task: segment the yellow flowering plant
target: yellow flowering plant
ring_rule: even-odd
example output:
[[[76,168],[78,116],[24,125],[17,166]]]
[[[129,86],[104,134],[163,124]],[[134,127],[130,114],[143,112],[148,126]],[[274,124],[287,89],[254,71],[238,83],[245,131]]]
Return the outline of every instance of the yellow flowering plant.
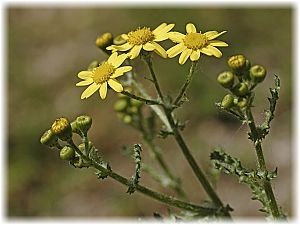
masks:
[[[142,144],[138,143],[131,146],[124,146],[123,153],[133,158],[135,165],[134,173],[130,178],[126,178],[115,171],[87,136],[92,124],[92,118],[85,115],[80,116],[71,122],[65,117],[57,119],[47,131],[41,136],[41,143],[60,150],[60,158],[67,161],[76,168],[94,168],[98,179],[110,178],[128,187],[127,193],[132,194],[137,191],[165,204],[180,209],[175,218],[188,220],[193,219],[221,219],[232,220],[231,212],[233,208],[222,200],[206,174],[194,157],[182,134],[185,124],[178,120],[175,111],[183,106],[187,99],[187,92],[202,54],[219,58],[223,55],[217,47],[228,47],[227,43],[216,39],[227,31],[210,31],[204,32],[198,31],[193,23],[186,23],[186,35],[173,30],[174,24],[162,23],[153,30],[149,27],[141,27],[113,38],[112,33],[106,33],[96,39],[96,45],[107,55],[107,59],[100,64],[93,62],[88,69],[77,73],[80,80],[75,86],[88,86],[81,95],[81,99],[86,99],[98,91],[101,99],[105,99],[110,89],[118,93],[114,108],[119,119],[133,128],[140,132]],[[249,127],[249,139],[253,142],[258,161],[258,168],[253,169],[245,168],[238,158],[234,158],[220,148],[216,148],[211,154],[211,161],[215,169],[237,176],[240,182],[249,186],[252,192],[252,199],[260,201],[263,206],[261,210],[269,217],[276,219],[285,219],[285,215],[277,203],[271,182],[277,175],[277,171],[268,171],[261,144],[269,132],[279,94],[280,82],[279,78],[275,75],[275,88],[271,88],[270,108],[265,111],[265,120],[261,125],[256,125],[251,110],[254,99],[254,92],[257,85],[263,81],[266,75],[266,69],[260,65],[251,66],[250,60],[242,55],[236,55],[229,58],[228,62],[229,70],[221,73],[217,78],[217,82],[229,92],[217,105],[218,109],[231,114]],[[192,202],[182,186],[180,178],[175,174],[176,168],[169,167],[162,151],[156,143],[157,136],[164,139],[170,136],[174,138],[186,160],[200,184],[198,188],[205,191],[210,199],[202,202]],[[179,89],[176,96],[165,95],[161,87],[153,65],[153,52],[164,58],[172,58],[180,54],[179,61],[180,66],[191,59],[191,65],[185,81]],[[146,78],[151,81],[156,91],[156,96],[151,97],[138,78],[131,61],[139,56],[147,64],[151,78]],[[163,187],[174,191],[177,197],[167,195],[150,189],[139,183],[142,173],[146,173]],[[148,150],[153,161],[157,163],[162,172],[158,172],[155,168],[142,161],[142,153],[144,148]],[[157,42],[168,41],[176,44],[166,50]],[[73,140],[74,135],[79,135],[81,142],[78,146]],[[161,218],[161,214],[155,213],[155,218]]]

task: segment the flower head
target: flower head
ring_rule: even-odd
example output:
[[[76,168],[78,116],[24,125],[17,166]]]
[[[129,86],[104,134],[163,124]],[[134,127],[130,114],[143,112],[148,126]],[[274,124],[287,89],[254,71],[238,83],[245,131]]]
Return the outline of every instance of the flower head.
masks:
[[[168,39],[168,33],[174,26],[174,24],[170,24],[168,25],[165,23],[163,23],[160,25],[155,29],[153,31],[148,27],[139,28],[133,31],[131,31],[127,34],[122,34],[122,38],[126,40],[126,43],[122,45],[114,45],[107,47],[107,50],[112,50],[113,52],[118,51],[129,51],[128,55],[129,55],[130,59],[133,59],[137,57],[142,49],[146,51],[153,51],[165,58],[167,57],[167,53],[166,52],[157,42],[159,42]]]
[[[222,57],[222,52],[215,47],[225,47],[229,45],[222,41],[216,40],[212,40],[214,39],[226,32],[227,31],[223,31],[219,33],[216,31],[209,31],[202,34],[201,31],[197,33],[196,27],[191,23],[186,24],[186,30],[187,34],[185,35],[181,33],[177,32],[169,32],[168,35],[169,39],[178,44],[174,46],[167,50],[168,57],[172,58],[181,53],[179,60],[179,64],[184,64],[190,56],[191,61],[195,61],[199,60],[201,53],[205,54],[209,56]]]
[[[107,85],[117,92],[122,92],[123,88],[121,84],[115,79],[118,77],[131,70],[132,70],[132,66],[127,66],[119,67],[124,62],[127,57],[127,54],[123,54],[119,55],[117,53],[113,53],[108,59],[108,60],[104,62],[97,67],[90,71],[81,71],[78,75],[79,78],[84,80],[77,83],[76,86],[82,86],[91,85],[81,94],[81,100],[89,97],[95,92],[99,89],[100,98],[104,99],[106,98],[107,90]]]
[[[52,125],[51,128],[51,132],[52,130],[53,134],[57,135],[60,139],[64,141],[69,140],[72,136],[72,129],[70,123],[68,119],[64,117],[62,117],[60,118],[55,120]]]

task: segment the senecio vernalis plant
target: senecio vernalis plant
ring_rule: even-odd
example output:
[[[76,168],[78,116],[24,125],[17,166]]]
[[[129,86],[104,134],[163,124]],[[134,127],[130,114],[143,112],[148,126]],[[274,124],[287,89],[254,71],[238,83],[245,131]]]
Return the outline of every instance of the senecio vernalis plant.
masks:
[[[192,23],[186,24],[186,35],[172,30],[175,25],[163,23],[153,30],[148,27],[143,27],[115,37],[110,33],[106,33],[96,38],[96,46],[108,55],[107,60],[101,62],[93,61],[86,70],[79,72],[77,77],[81,79],[75,86],[89,86],[81,93],[81,99],[86,99],[98,91],[101,99],[105,99],[110,92],[117,91],[118,99],[114,105],[114,109],[121,121],[140,132],[143,144],[135,144],[131,146],[124,146],[123,153],[133,158],[135,165],[135,170],[131,178],[126,178],[115,171],[88,137],[88,133],[92,123],[92,118],[86,115],[78,116],[72,123],[65,117],[57,118],[50,128],[42,136],[40,140],[42,144],[58,149],[60,158],[67,161],[76,168],[94,168],[98,179],[104,179],[109,177],[128,187],[127,193],[132,194],[137,191],[162,203],[179,209],[176,213],[170,211],[169,219],[179,220],[204,219],[232,219],[230,214],[233,210],[228,204],[223,202],[201,167],[192,154],[181,132],[186,125],[178,120],[175,112],[188,100],[187,91],[197,67],[197,63],[205,56],[213,56],[220,58],[223,54],[217,47],[227,47],[227,43],[216,39],[227,31],[212,31],[204,32],[198,31]],[[256,86],[265,80],[266,70],[262,65],[251,65],[250,61],[242,55],[234,55],[228,59],[228,70],[218,75],[217,82],[228,91],[220,103],[216,103],[217,108],[234,116],[249,127],[248,135],[253,144],[257,157],[257,168],[250,169],[243,166],[239,159],[231,156],[219,147],[215,148],[210,157],[213,167],[228,174],[237,176],[240,183],[248,185],[252,192],[252,199],[260,201],[262,205],[261,211],[270,219],[282,219],[286,218],[278,204],[272,189],[271,181],[277,176],[277,167],[273,172],[267,169],[262,147],[262,142],[269,132],[279,94],[280,82],[279,77],[274,74],[275,87],[270,89],[271,95],[269,109],[264,111],[265,118],[261,124],[256,124],[251,110],[253,106],[255,90]],[[183,189],[179,178],[174,174],[175,168],[170,169],[165,160],[162,151],[155,143],[156,137],[165,138],[173,136],[189,165],[202,187],[210,199],[199,203],[192,203]],[[172,58],[179,55],[179,65],[185,64],[190,58],[191,65],[185,81],[175,97],[165,94],[160,85],[153,66],[153,54],[157,54],[163,58]],[[138,79],[139,75],[135,72],[132,60],[137,58],[137,62],[144,61],[149,69],[150,76],[146,80],[151,82],[156,91],[157,95],[151,97]],[[142,172],[147,173],[164,187],[173,190],[177,197],[169,196],[155,191],[142,185],[139,181]],[[142,149],[146,148],[152,160],[157,162],[161,169],[161,173],[142,161]],[[159,43],[167,40],[171,41],[176,44],[166,51]],[[81,138],[81,142],[78,146],[72,139],[76,134]],[[154,212],[154,218],[164,219],[159,213]]]

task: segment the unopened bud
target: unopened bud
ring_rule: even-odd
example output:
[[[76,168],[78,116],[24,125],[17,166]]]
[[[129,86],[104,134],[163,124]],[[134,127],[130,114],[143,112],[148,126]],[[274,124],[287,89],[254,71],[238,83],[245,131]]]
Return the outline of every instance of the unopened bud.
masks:
[[[142,101],[131,98],[130,101],[131,105],[134,106],[139,107],[145,103],[143,102]]]
[[[248,86],[244,83],[238,83],[233,89],[233,93],[238,96],[243,96],[247,94],[248,92]]]
[[[261,82],[265,79],[266,75],[266,70],[263,66],[259,65],[255,65],[250,68],[250,76],[253,81],[257,83]]]
[[[234,82],[234,76],[232,72],[226,71],[221,73],[220,73],[218,77],[217,78],[218,83],[222,85],[225,88],[231,88]]]
[[[87,133],[87,132],[90,128],[92,124],[92,119],[91,117],[86,115],[81,115],[83,116],[78,116],[75,121],[76,121],[77,126],[79,130],[85,134]]]
[[[236,72],[240,72],[246,69],[246,60],[245,56],[241,55],[233,55],[235,56],[231,56],[228,60],[228,65],[232,70]],[[239,76],[239,73],[238,74]]]
[[[118,112],[126,111],[124,110],[126,109],[128,105],[128,101],[126,99],[122,98],[118,100],[114,105],[114,110]]]
[[[51,131],[56,135],[58,136],[58,138],[64,141],[67,141],[72,138],[72,129],[70,123],[68,119],[64,117],[61,118],[57,119],[56,119],[52,125],[51,127]]]
[[[96,46],[103,50],[103,51],[107,52],[106,47],[107,47],[113,44],[113,35],[110,33],[105,33],[100,36],[98,37],[97,38],[95,42]]]
[[[234,99],[233,95],[229,94],[225,95],[221,103],[221,106],[226,109],[231,108],[234,104]]]
[[[41,136],[40,141],[41,143],[50,147],[52,147],[56,146],[58,142],[58,137],[50,130],[48,130]]]
[[[61,159],[66,160],[72,160],[75,156],[75,151],[72,147],[68,146],[64,146],[60,151],[59,155]]]
[[[236,105],[241,109],[244,109],[247,105],[247,99],[245,98],[241,98],[243,99],[239,99]]]
[[[132,121],[132,117],[129,115],[125,115],[122,119],[125,124],[130,124]]]

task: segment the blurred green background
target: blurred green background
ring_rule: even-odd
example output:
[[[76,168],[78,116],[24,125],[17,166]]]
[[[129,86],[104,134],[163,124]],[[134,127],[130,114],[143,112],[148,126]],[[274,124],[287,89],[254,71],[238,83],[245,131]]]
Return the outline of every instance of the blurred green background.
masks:
[[[188,120],[188,125],[183,134],[192,150],[193,155],[206,171],[209,171],[209,154],[214,146],[221,145],[231,154],[240,158],[248,167],[255,167],[256,157],[251,143],[247,139],[246,128],[237,121],[221,114],[216,110],[214,103],[224,97],[225,91],[216,82],[217,74],[226,68],[226,59],[233,54],[243,53],[254,63],[262,64],[268,69],[267,80],[257,88],[254,112],[257,120],[261,121],[263,109],[267,107],[268,88],[273,85],[272,74],[280,75],[282,83],[280,99],[270,134],[263,144],[269,169],[278,168],[278,177],[274,182],[274,189],[280,205],[289,216],[293,216],[293,204],[294,192],[293,188],[292,115],[292,66],[293,10],[290,6],[278,8],[248,7],[243,8],[213,7],[194,5],[188,8],[176,7],[162,7],[123,8],[98,6],[92,7],[50,7],[33,6],[19,7],[15,5],[6,7],[7,25],[7,70],[8,92],[8,116],[9,120],[7,158],[7,216],[11,218],[24,217],[134,217],[152,216],[155,211],[167,214],[167,207],[138,193],[127,195],[125,187],[109,179],[101,181],[97,180],[92,169],[75,169],[59,159],[57,153],[41,145],[38,139],[56,117],[65,116],[73,120],[77,115],[85,113],[93,117],[93,126],[90,132],[90,138],[102,151],[114,170],[127,177],[132,176],[133,162],[119,152],[123,144],[133,144],[141,141],[138,133],[118,120],[112,106],[117,98],[111,91],[105,101],[101,101],[97,93],[85,101],[79,99],[84,88],[75,87],[78,72],[85,69],[92,60],[104,60],[107,56],[96,48],[94,43],[96,36],[106,32],[111,32],[115,35],[127,32],[140,26],[148,26],[154,28],[163,22],[176,24],[174,30],[184,32],[186,23],[193,22],[199,30],[228,30],[219,39],[229,43],[229,47],[221,49],[224,55],[221,59],[210,57],[202,57],[199,70],[195,76],[189,91],[190,102],[178,114],[182,120]],[[263,214],[257,211],[261,204],[250,200],[250,190],[232,177],[222,175],[218,181],[217,190],[223,201],[230,204],[234,209],[233,215],[240,217],[259,217]],[[174,173],[182,178],[183,188],[194,202],[199,202],[207,197],[201,188],[172,137],[165,140],[157,140],[169,165]],[[184,80],[191,63],[182,66],[178,65],[178,57],[166,60],[155,56],[155,69],[161,84],[166,93],[174,95]],[[146,175],[142,174],[141,183],[161,192],[172,194],[159,186]],[[137,59],[135,63],[142,75],[147,75],[148,71],[142,63]],[[145,86],[152,90],[151,82],[144,81]],[[143,160],[150,161],[145,150]],[[165,48],[172,46],[168,41],[164,43]]]

